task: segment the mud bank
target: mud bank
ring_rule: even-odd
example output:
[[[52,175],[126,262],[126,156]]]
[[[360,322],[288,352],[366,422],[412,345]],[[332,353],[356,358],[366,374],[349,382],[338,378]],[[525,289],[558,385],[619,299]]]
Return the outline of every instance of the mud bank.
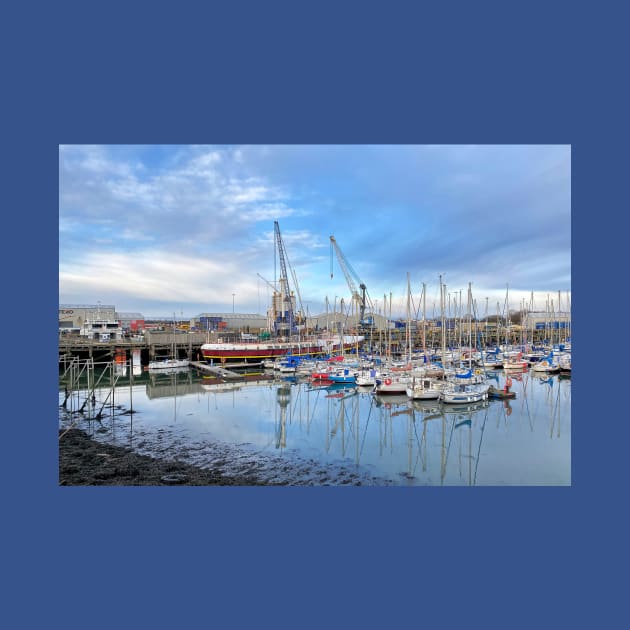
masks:
[[[252,476],[225,476],[218,471],[198,468],[182,462],[161,460],[135,453],[129,448],[110,445],[91,440],[83,430],[71,429],[67,431],[59,430],[59,485],[68,486],[102,485],[115,486],[160,486],[176,485],[199,486],[229,485],[233,486],[288,485],[284,483],[263,482]]]

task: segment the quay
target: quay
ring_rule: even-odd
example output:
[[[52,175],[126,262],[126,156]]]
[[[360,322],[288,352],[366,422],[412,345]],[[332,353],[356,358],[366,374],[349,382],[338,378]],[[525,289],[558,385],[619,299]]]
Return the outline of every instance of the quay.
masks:
[[[135,350],[141,350],[142,363],[146,364],[150,361],[168,356],[197,360],[201,359],[200,346],[207,341],[207,333],[197,332],[181,334],[147,332],[141,339],[135,338],[127,338],[104,341],[73,336],[60,335],[58,345],[60,358],[68,355],[90,358],[112,359],[118,352],[124,352],[128,356]]]
[[[214,375],[222,378],[226,380],[243,379],[243,375],[226,369],[222,367],[208,364],[209,363],[195,361],[191,361],[190,366],[201,371],[207,372]]]
[[[141,353],[141,364],[146,365],[152,360],[169,357],[181,359],[185,358],[205,367],[208,365],[202,360],[201,345],[211,340],[211,334],[204,332],[195,332],[181,333],[147,331],[144,336],[103,341],[81,337],[76,335],[59,335],[58,345],[60,361],[76,356],[80,358],[94,358],[98,360],[109,361],[123,352],[128,359],[138,349]],[[440,335],[434,329],[425,335],[419,330],[412,330],[408,340],[404,329],[386,330],[372,328],[370,329],[348,329],[348,334],[359,334],[364,335],[363,350],[398,357],[405,356],[409,341],[415,350],[425,346],[429,349],[441,347]],[[473,346],[482,339],[484,344],[491,345],[502,343],[517,344],[521,342],[520,333],[513,331],[508,337],[484,329],[483,334],[477,334]],[[447,347],[458,344],[458,329],[448,329],[446,337]],[[528,338],[529,343],[541,343],[547,335],[544,331],[537,331]],[[240,341],[237,332],[225,332],[220,334],[227,343]],[[260,368],[261,362],[257,362],[237,364],[229,363],[229,368]],[[212,342],[217,339],[212,335]],[[462,336],[460,341],[466,338]]]

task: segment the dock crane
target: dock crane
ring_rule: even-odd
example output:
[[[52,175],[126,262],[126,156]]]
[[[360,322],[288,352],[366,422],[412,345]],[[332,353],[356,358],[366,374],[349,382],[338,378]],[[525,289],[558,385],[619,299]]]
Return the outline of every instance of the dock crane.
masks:
[[[365,313],[369,298],[366,285],[362,282],[339,247],[334,236],[330,235],[331,249],[331,279],[333,276],[333,249],[336,254],[339,263],[351,292],[352,298],[357,304],[359,312],[359,323],[362,325],[372,325],[372,316],[365,317]],[[356,286],[355,279],[361,291],[360,295]]]
[[[279,290],[274,294],[273,306],[274,312],[274,329],[277,334],[292,334],[297,331],[297,326],[301,317],[295,313],[295,295],[290,289],[287,267],[290,267],[286,250],[280,232],[278,221],[274,221],[274,240],[277,251],[280,264]],[[291,270],[294,280],[297,286],[297,281],[292,269]]]

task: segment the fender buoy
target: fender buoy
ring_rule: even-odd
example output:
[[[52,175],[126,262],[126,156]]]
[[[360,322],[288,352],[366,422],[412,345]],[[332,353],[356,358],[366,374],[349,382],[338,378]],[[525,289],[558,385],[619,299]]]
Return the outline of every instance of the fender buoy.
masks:
[[[481,374],[481,370],[480,369],[476,369],[475,372],[476,376],[477,375]]]
[[[390,385],[392,384],[392,380],[391,378],[387,378],[384,380],[384,384],[386,385]]]

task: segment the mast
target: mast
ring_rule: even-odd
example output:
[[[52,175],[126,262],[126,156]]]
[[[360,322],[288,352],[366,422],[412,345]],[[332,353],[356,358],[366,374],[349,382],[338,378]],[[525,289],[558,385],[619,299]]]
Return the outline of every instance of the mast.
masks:
[[[444,306],[444,296],[445,286],[442,282],[442,275],[439,276],[440,282],[440,298],[441,320],[441,330],[442,362],[442,367],[446,369],[446,342],[445,329]]]
[[[411,363],[411,283],[409,279],[409,272],[407,272],[407,358],[409,363]]]
[[[505,338],[506,352],[510,346],[510,321],[509,306],[508,289],[508,285],[506,282],[506,287],[505,310]]]
[[[468,312],[468,317],[469,339],[469,368],[472,369],[472,320],[471,316],[472,304],[472,299],[471,284],[469,281],[468,286],[468,306],[467,304]]]
[[[388,330],[388,358],[391,363],[391,327],[392,305],[392,292],[390,292],[389,299],[389,307]]]
[[[422,310],[423,308],[422,327],[422,339],[424,359],[426,363],[426,285],[427,284],[423,283],[422,295],[423,305]]]

